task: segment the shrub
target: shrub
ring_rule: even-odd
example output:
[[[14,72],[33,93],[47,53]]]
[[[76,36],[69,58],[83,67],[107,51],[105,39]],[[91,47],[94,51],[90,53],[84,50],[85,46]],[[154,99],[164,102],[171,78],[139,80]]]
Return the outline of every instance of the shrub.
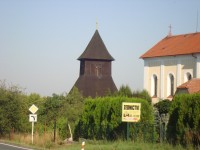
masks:
[[[64,140],[68,137],[70,137],[70,134],[68,129],[68,125],[67,118],[63,117],[59,118],[58,117],[57,125],[59,136],[62,140]]]
[[[161,114],[165,114],[169,112],[171,101],[168,100],[168,99],[164,99],[166,100],[163,100],[155,104],[154,106],[158,109],[160,115]]]
[[[179,143],[185,146],[192,144],[196,147],[198,147],[200,142],[200,94],[194,94],[190,95],[186,94],[180,94],[182,95],[177,95],[172,102],[172,104],[170,110],[170,117],[167,130],[167,138],[171,143],[175,144],[179,144]]]
[[[94,99],[88,98],[85,103],[84,110],[76,127],[75,132],[75,138],[77,139],[81,137],[89,139],[95,139],[99,140],[104,139],[110,140],[121,139],[125,139],[126,127],[126,123],[121,121],[122,109],[122,102],[136,102],[141,103],[141,119],[139,123],[136,124],[145,125],[151,124],[153,123],[152,106],[148,104],[149,103],[145,100],[136,98],[118,97],[105,97],[103,98],[98,98]],[[131,123],[130,127],[130,131],[134,129],[132,128],[137,128],[138,133],[143,132],[142,130],[142,126],[137,125],[136,127],[135,125],[136,123]],[[133,137],[133,133],[134,132],[130,133],[131,138],[135,138]],[[145,128],[143,125],[143,129]],[[148,134],[148,130],[146,133]]]

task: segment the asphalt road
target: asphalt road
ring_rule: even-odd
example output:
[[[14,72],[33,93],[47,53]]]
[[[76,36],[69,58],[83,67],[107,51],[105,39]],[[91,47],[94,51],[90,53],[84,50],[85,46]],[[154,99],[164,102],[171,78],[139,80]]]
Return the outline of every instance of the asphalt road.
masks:
[[[25,148],[13,145],[2,143],[0,143],[0,150],[32,150],[34,149]]]

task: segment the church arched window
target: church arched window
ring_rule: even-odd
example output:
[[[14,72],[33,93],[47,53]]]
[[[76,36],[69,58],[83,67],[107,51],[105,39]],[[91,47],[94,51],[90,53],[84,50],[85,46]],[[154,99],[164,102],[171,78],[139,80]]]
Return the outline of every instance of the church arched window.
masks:
[[[188,72],[186,75],[187,77],[187,81],[191,80],[192,79],[192,75]]]
[[[169,85],[170,89],[170,96],[173,96],[174,94],[174,76],[171,74],[169,74],[169,79],[170,83],[169,81],[170,87]]]
[[[151,88],[152,88],[151,92],[152,94],[151,93],[152,97],[157,97],[158,91],[158,79],[156,75],[154,74],[152,77],[152,83]]]

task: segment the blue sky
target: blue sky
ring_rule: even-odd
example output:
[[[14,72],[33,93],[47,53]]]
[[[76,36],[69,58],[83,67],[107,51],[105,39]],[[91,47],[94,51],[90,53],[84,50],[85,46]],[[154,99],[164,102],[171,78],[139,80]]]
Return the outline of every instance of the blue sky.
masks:
[[[6,80],[7,83],[17,85],[25,89],[25,93],[38,93],[43,96],[47,96],[53,93],[61,94],[69,91],[78,78],[80,65],[77,59],[85,49],[96,29],[96,19],[99,25],[98,30],[108,50],[115,60],[112,64],[112,76],[118,89],[121,85],[129,85],[132,90],[143,90],[143,60],[139,59],[140,56],[168,34],[169,30],[169,26],[171,23],[173,35],[196,32],[197,16],[197,9],[199,13],[198,31],[200,31],[200,0],[97,0],[4,0],[0,0],[0,80]]]

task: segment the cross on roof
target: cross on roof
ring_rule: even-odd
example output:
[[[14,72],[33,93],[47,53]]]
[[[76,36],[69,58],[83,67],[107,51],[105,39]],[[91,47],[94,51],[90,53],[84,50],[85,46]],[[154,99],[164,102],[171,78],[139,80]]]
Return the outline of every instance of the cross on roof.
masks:
[[[171,23],[169,27],[169,31],[168,35],[169,37],[172,36],[172,28]]]
[[[96,20],[96,30],[98,30],[98,20]]]

